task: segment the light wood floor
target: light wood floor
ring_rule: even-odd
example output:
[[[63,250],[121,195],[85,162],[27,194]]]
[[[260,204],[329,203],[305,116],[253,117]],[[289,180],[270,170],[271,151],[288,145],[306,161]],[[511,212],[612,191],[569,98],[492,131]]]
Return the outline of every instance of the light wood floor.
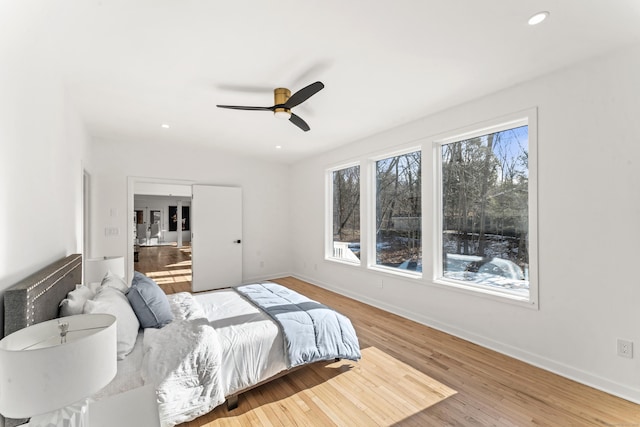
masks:
[[[353,384],[353,393],[323,391],[319,386],[341,374],[330,367],[307,367],[241,395],[238,409],[230,412],[223,406],[202,417],[179,427],[208,427],[232,425],[323,425],[474,426],[640,426],[640,406],[425,326],[293,278],[288,277],[274,280],[340,311],[351,319],[358,334],[363,354],[362,364],[375,356],[395,361],[392,368],[385,362],[375,362],[390,376],[375,381]],[[167,293],[190,289],[190,255],[188,249],[165,248],[142,248],[136,268],[159,281]],[[381,411],[394,412],[387,417],[375,416],[385,390],[397,389],[395,379],[405,378],[410,369],[456,393],[432,405],[412,405],[406,397],[399,398],[394,406]],[[387,385],[380,385],[378,381],[387,381]],[[417,387],[414,395],[420,395]]]
[[[172,246],[161,246],[139,247],[138,261],[134,263],[134,269],[149,276],[154,279],[167,294],[179,292],[191,292],[191,248],[188,242],[183,247],[177,248],[175,244]]]

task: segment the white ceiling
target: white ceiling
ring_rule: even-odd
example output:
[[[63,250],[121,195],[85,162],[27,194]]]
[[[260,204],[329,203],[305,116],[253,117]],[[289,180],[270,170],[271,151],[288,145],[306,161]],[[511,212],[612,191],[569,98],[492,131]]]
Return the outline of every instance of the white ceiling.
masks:
[[[147,144],[159,143],[198,144],[289,163],[522,82],[568,65],[640,41],[640,0],[405,0],[387,1],[353,0],[294,1],[288,0],[0,0],[0,37],[47,59],[44,69],[60,68],[71,101],[94,137]],[[293,110],[312,127],[307,133],[267,112],[222,110],[216,104],[273,106],[273,88],[283,86],[295,91],[319,79],[326,88]],[[541,10],[551,11],[550,19],[535,27],[527,25],[528,17]]]

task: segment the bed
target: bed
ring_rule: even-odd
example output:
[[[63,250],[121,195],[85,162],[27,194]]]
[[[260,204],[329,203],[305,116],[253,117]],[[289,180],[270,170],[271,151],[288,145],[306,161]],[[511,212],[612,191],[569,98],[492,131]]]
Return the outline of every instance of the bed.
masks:
[[[120,329],[118,335],[119,356],[117,377],[94,398],[99,399],[148,384],[156,388],[162,426],[171,426],[197,418],[226,402],[229,409],[234,409],[241,393],[312,363],[338,359],[359,360],[360,352],[355,332],[347,317],[275,283],[261,282],[196,294],[184,293],[165,296],[171,319],[158,327],[135,328],[130,325],[129,349],[126,355],[120,355]],[[69,302],[67,295],[77,292],[74,285],[80,282],[78,274],[81,270],[80,255],[73,255],[62,260],[28,278],[5,292],[5,334],[26,326],[56,317],[61,301]],[[89,312],[103,309],[99,296],[81,304]],[[122,299],[118,291],[102,290],[110,285],[104,279],[100,288],[93,287],[100,295],[109,294]],[[128,323],[128,318],[117,315],[119,327]],[[145,324],[144,316],[135,311],[140,323]],[[135,276],[131,289],[138,289]],[[137,305],[129,295],[132,307]],[[164,317],[160,314],[152,322]],[[128,289],[127,294],[136,294]]]

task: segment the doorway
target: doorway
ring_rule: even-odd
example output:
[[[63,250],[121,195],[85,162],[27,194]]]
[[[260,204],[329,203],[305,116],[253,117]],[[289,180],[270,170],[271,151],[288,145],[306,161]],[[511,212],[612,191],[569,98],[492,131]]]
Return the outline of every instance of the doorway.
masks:
[[[197,250],[189,253],[190,258],[189,265],[191,277],[195,268],[199,286],[193,286],[193,290],[203,290],[240,284],[243,276],[242,267],[242,193],[240,187],[224,187],[146,178],[129,177],[129,191],[128,206],[134,221],[128,221],[128,281],[133,277],[135,253],[139,257],[143,248],[140,243],[145,242],[145,246],[160,246],[167,243],[174,244],[179,249],[185,244],[190,244],[194,234],[191,215],[198,230]],[[143,236],[139,227],[142,219]],[[155,228],[153,226],[156,219],[159,225]],[[199,197],[194,198],[194,192],[198,192]]]
[[[131,214],[127,227],[127,281],[131,281],[136,265],[134,259],[139,256],[142,249],[165,246],[170,249],[173,245],[177,248],[187,245],[190,241],[191,230],[183,230],[170,233],[169,205],[174,206],[190,205],[192,181],[185,181],[138,177],[128,177],[128,194],[127,211]],[[191,261],[189,260],[188,270],[189,282],[191,274]],[[166,257],[169,264],[171,257]]]

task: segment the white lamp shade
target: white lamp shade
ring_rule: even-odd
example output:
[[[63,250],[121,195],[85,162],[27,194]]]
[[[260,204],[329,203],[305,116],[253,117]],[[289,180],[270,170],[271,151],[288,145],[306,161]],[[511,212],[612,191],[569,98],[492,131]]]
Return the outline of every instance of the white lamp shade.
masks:
[[[72,404],[94,394],[109,383],[114,377],[117,371],[117,358],[116,317],[106,314],[83,314],[43,322],[17,331],[0,340],[0,414],[10,418],[25,418],[46,413]],[[61,343],[58,320],[70,323],[65,343]]]
[[[125,270],[124,257],[118,256],[114,257],[110,257],[86,259],[83,261],[85,271],[84,282],[85,284],[97,282],[101,282],[107,272],[110,271],[117,276],[121,278],[125,278]]]

